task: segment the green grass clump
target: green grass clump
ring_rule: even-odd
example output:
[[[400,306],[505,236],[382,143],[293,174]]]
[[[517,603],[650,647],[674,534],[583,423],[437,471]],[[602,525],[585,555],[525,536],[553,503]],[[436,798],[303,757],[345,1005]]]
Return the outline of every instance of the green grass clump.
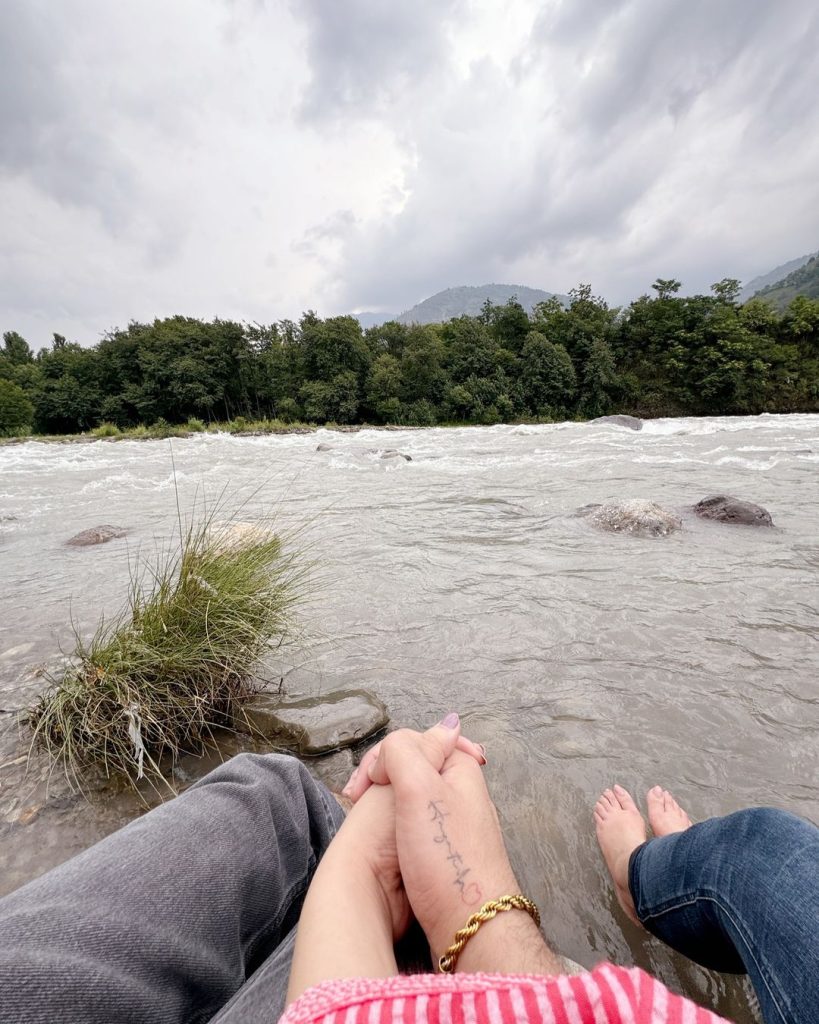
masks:
[[[109,422],[102,422],[92,430],[92,434],[96,437],[103,438],[115,437],[120,436],[122,432],[117,425]]]
[[[78,638],[73,666],[55,680],[27,713],[37,743],[75,780],[83,769],[100,764],[109,775],[168,780],[174,763],[183,752],[202,752],[216,726],[228,724],[237,706],[257,689],[252,673],[261,656],[293,637],[292,611],[303,592],[306,570],[295,555],[284,556],[279,538],[263,526],[235,523],[218,526],[212,522],[187,532],[179,551],[151,571],[147,588],[135,577],[126,609],[112,622],[103,622],[87,644]]]

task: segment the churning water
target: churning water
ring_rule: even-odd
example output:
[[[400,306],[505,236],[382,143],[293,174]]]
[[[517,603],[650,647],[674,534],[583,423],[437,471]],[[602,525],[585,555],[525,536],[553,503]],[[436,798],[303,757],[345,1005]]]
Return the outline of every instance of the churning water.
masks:
[[[318,563],[318,589],[302,615],[314,641],[279,667],[291,697],[362,685],[385,699],[395,723],[423,727],[455,708],[467,733],[488,748],[488,777],[525,890],[542,907],[545,930],[560,951],[588,966],[604,957],[643,964],[673,985],[741,1017],[726,982],[684,963],[628,924],[616,906],[594,841],[591,811],[599,791],[616,780],[640,794],[658,781],[674,791],[695,819],[764,802],[819,820],[819,621],[819,415],[653,420],[639,433],[606,423],[247,437],[200,435],[189,440],[55,445],[32,443],[0,448],[0,699],[2,727],[0,808],[6,891],[87,845],[137,811],[128,796],[98,794],[88,802],[56,786],[29,825],[15,821],[23,805],[43,802],[41,775],[11,764],[26,750],[13,713],[43,685],[32,669],[72,643],[71,618],[82,632],[123,602],[131,561],[169,542],[177,528],[176,489],[184,515],[203,496],[248,503],[240,518],[273,513],[286,528],[303,528],[298,541]],[[601,533],[573,513],[578,506],[610,499],[647,498],[678,511],[717,491],[762,503],[773,515],[775,530],[722,526],[685,515],[683,532],[655,540]],[[101,522],[127,527],[128,536],[93,549],[64,547],[67,537]],[[395,447],[413,458],[384,460],[367,449]]]

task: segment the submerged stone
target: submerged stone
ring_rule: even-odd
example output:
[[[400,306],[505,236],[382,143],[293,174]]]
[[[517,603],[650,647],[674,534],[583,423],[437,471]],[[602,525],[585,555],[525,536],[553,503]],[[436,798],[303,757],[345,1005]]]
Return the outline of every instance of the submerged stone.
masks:
[[[769,512],[762,506],[727,495],[711,495],[703,499],[694,506],[694,511],[700,518],[731,524],[769,527],[773,526],[772,518]]]
[[[323,443],[318,444],[315,451],[322,452],[333,451],[333,446],[329,444],[321,442]]]
[[[66,544],[72,546],[91,546],[104,543],[116,538],[120,538],[126,535],[127,531],[123,528],[107,524],[103,524],[80,532],[68,540]]]
[[[380,453],[380,459],[385,460],[391,460],[399,458],[408,462],[412,460],[411,456],[396,450],[388,450]]]
[[[643,537],[654,537],[665,536],[682,528],[682,522],[676,515],[653,502],[639,499],[635,499],[631,501],[607,503],[589,511],[587,518],[598,528],[606,531],[623,533]]]
[[[618,414],[599,417],[589,421],[594,424],[603,423],[609,423],[622,426],[637,431],[643,429],[643,422],[640,418]]]
[[[258,694],[236,714],[235,724],[282,745],[303,756],[314,756],[354,745],[386,727],[389,721],[387,710],[378,698],[364,690],[335,691],[320,697],[285,703],[274,694]]]

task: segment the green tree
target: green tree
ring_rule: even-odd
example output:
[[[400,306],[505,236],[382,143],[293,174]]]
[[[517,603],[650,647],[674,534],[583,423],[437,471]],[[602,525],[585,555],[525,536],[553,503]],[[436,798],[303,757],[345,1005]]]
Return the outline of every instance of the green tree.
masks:
[[[741,290],[741,284],[738,279],[730,278],[725,278],[711,285],[711,290],[719,301],[731,305],[737,304]]]
[[[3,333],[3,348],[0,354],[7,363],[12,366],[17,366],[33,362],[33,354],[31,348],[22,336],[18,333],[14,331],[8,331]]]
[[[665,279],[657,278],[651,287],[657,294],[660,300],[666,299],[679,292],[681,286],[681,282],[675,279]]]
[[[530,413],[542,416],[558,416],[567,414],[573,403],[577,386],[576,372],[570,356],[562,345],[553,343],[542,332],[532,331],[527,335],[522,352],[521,383],[526,406]]]
[[[620,386],[620,381],[616,370],[614,356],[611,349],[605,340],[598,339],[593,342],[587,359],[583,368],[581,389],[582,397],[581,408],[584,415],[590,418],[608,414],[614,407],[614,397]]]
[[[385,353],[376,358],[370,368],[366,386],[366,398],[368,407],[372,410],[379,421],[396,423],[400,421],[401,413],[401,395],[403,387],[401,364],[395,356]]]
[[[34,413],[34,407],[21,387],[6,379],[0,378],[0,435],[9,435],[29,432],[33,423]]]

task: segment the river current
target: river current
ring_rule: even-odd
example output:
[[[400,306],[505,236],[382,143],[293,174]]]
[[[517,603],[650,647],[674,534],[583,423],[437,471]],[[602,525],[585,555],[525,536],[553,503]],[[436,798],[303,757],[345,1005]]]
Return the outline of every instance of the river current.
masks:
[[[687,964],[628,923],[616,905],[594,838],[591,811],[599,791],[617,780],[641,798],[655,782],[672,789],[695,820],[758,803],[779,806],[819,821],[819,516],[819,415],[654,420],[638,433],[609,423],[239,437],[202,434],[186,440],[59,445],[34,442],[0,448],[0,864],[0,892],[10,891],[139,813],[132,797],[104,788],[84,798],[56,780],[45,791],[47,768],[35,760],[24,773],[28,739],[15,714],[43,685],[36,668],[73,646],[72,622],[81,634],[124,602],[131,565],[170,543],[177,528],[177,497],[184,517],[206,500],[244,505],[239,518],[272,515],[316,563],[314,592],[300,615],[309,639],[276,667],[291,698],[362,686],[383,698],[395,724],[425,727],[453,709],[460,712],[466,733],[488,747],[488,778],[524,889],[542,908],[545,932],[560,952],[589,967],[603,957],[647,967],[675,988],[745,1020],[734,984]],[[684,514],[684,530],[665,538],[645,539],[599,532],[573,512],[589,502],[645,497]],[[774,518],[774,530],[702,522],[684,510],[709,493],[728,493],[763,504]],[[70,535],[101,522],[128,528],[127,537],[91,549],[64,546]],[[413,460],[383,459],[368,449],[398,448]]]

